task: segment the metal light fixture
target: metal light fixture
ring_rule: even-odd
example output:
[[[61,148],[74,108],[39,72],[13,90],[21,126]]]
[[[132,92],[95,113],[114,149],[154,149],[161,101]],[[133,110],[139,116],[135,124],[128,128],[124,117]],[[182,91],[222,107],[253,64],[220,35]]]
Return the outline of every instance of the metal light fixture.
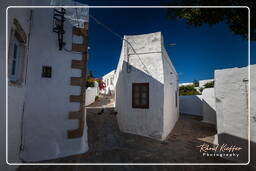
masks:
[[[65,32],[64,29],[64,25],[65,17],[64,19],[65,12],[66,12],[64,8],[59,8],[61,9],[54,9],[53,22],[53,32],[54,32],[58,34],[58,38],[59,50],[62,50],[64,42],[63,44],[63,36]]]

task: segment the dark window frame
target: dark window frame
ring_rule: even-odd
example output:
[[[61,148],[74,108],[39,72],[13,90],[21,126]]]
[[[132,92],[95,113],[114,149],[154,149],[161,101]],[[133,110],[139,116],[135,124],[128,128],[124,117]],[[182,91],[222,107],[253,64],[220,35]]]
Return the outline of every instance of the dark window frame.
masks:
[[[15,17],[13,20],[13,25],[11,29],[10,40],[9,38],[8,59],[8,84],[12,86],[16,86],[19,87],[23,85],[23,82],[25,85],[25,78],[26,62],[27,58],[26,54],[27,48],[27,37],[26,33],[23,29],[19,22]],[[16,47],[16,51],[15,50],[15,45]],[[16,55],[14,53],[16,52]]]
[[[149,107],[149,83],[132,83],[132,108],[137,108],[148,109]],[[143,93],[139,92],[139,104],[140,102],[139,106],[138,104],[135,104],[135,88],[136,86],[141,87],[146,87],[147,89],[147,101],[145,102],[148,102],[144,105],[141,104],[142,98],[141,95]]]
[[[42,66],[42,70],[41,77],[44,78],[51,78],[52,76],[52,67],[50,66]]]

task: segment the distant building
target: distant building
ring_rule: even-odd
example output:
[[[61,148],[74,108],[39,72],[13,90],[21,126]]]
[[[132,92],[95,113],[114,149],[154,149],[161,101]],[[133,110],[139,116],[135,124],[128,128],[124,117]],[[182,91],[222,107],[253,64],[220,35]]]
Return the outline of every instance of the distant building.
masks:
[[[178,75],[165,49],[163,37],[161,32],[130,36],[124,36],[123,44],[114,82],[116,83],[116,109],[118,113],[117,115],[119,127],[122,131],[145,136],[160,140],[164,140],[170,133],[179,117],[178,82]]]
[[[215,80],[213,79],[208,79],[206,80],[199,80],[198,82],[198,86],[195,86],[195,88],[197,91],[197,92],[201,93],[200,89],[203,88],[205,88],[204,84],[205,85],[206,83],[210,83],[211,82]],[[179,83],[179,87],[183,86],[196,85],[192,82],[187,82],[189,83]]]
[[[102,79],[106,86],[104,90],[101,90],[101,93],[104,94],[114,94],[115,87],[114,82],[115,70],[112,70],[112,71],[103,76]]]
[[[204,85],[207,83],[213,82],[215,80],[213,79],[209,79],[207,80],[199,80],[199,88],[204,88]]]
[[[194,85],[194,83],[193,82],[189,82],[187,83],[179,83],[179,86],[183,86]]]
[[[211,82],[215,80],[213,79],[209,79],[205,80],[200,80],[198,81],[199,85],[200,86],[195,86],[200,88],[203,87],[204,87],[205,84]],[[183,86],[194,85],[194,83],[192,82],[188,82],[186,83],[179,83],[179,86]]]

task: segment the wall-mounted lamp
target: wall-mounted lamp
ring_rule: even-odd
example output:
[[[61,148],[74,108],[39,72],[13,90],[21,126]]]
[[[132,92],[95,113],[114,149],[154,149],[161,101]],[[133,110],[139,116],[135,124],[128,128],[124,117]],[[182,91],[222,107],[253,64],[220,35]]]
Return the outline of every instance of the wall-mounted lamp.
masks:
[[[65,17],[64,19],[65,9],[63,8],[59,9],[54,9],[53,20],[53,32],[57,33],[58,34],[58,38],[59,50],[62,50],[64,44],[63,41],[63,36],[65,32],[64,29],[64,25]]]

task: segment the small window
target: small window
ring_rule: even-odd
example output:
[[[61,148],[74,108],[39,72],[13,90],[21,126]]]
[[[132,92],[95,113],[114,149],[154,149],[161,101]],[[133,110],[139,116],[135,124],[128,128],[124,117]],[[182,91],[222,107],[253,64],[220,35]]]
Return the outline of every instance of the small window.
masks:
[[[10,85],[19,85],[19,87],[23,83],[25,78],[25,74],[24,73],[26,65],[25,66],[26,48],[27,36],[21,25],[20,25],[18,20],[15,17],[13,20],[13,24],[11,28],[11,32],[9,40],[8,60],[8,76]]]
[[[12,81],[16,81],[18,80],[19,70],[20,66],[19,68],[20,60],[20,54],[21,48],[20,43],[17,39],[16,36],[13,41],[12,55],[11,68],[10,80]]]
[[[42,75],[40,76],[47,78],[51,78],[52,74],[52,68],[49,66],[43,66],[42,69]]]
[[[24,42],[20,41],[20,40],[18,36],[18,32],[14,31],[15,34],[10,35],[12,36],[10,43],[9,56],[9,68],[8,72],[10,82],[19,84],[22,82],[24,66],[25,54],[25,46]]]
[[[133,83],[132,86],[132,107],[135,108],[149,108],[149,83]]]

